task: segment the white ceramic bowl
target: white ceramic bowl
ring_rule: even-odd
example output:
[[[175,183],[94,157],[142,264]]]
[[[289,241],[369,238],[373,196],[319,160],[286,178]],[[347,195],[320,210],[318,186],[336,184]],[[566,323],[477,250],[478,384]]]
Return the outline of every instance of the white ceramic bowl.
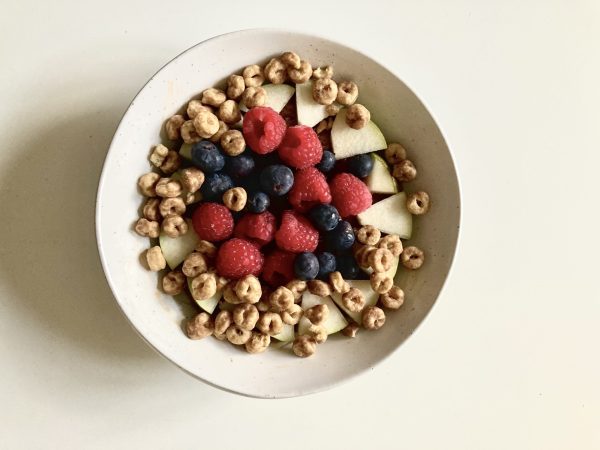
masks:
[[[362,53],[326,39],[298,33],[273,30],[247,30],[219,36],[194,46],[171,61],[149,80],[130,105],[117,130],[105,161],[97,196],[96,227],[99,252],[107,279],[119,305],[135,329],[156,351],[190,374],[214,386],[233,392],[254,397],[277,398],[302,395],[326,389],[370,369],[398,348],[425,318],[438,297],[450,269],[458,239],[460,216],[460,201],[458,179],[448,146],[433,118],[415,94],[391,72]],[[156,273],[144,270],[137,258],[148,246],[148,241],[132,232],[132,224],[137,218],[141,200],[136,188],[137,177],[149,170],[147,156],[150,148],[161,140],[159,134],[165,120],[200,92],[250,64],[263,63],[285,50],[293,50],[315,65],[334,64],[336,79],[353,79],[360,88],[360,101],[371,111],[373,120],[380,126],[389,142],[397,141],[404,144],[420,172],[418,178],[408,186],[412,190],[423,189],[430,193],[434,205],[427,215],[417,219],[412,243],[424,249],[428,259],[421,270],[411,273],[400,269],[398,283],[406,292],[406,303],[399,311],[390,313],[386,325],[377,332],[361,332],[356,339],[333,336],[309,359],[300,359],[282,350],[272,350],[260,355],[252,355],[213,339],[191,341],[182,333],[181,322],[189,307],[160,292]]]

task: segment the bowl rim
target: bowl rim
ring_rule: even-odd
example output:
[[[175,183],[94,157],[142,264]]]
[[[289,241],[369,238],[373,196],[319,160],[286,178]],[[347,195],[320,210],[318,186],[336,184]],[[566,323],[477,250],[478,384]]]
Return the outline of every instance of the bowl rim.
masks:
[[[156,353],[192,377],[222,391],[251,398],[272,399],[289,398],[319,393],[338,386],[358,377],[386,360],[396,353],[403,343],[409,340],[416,332],[431,313],[444,291],[455,266],[455,262],[461,242],[462,231],[463,211],[461,180],[453,151],[446,134],[427,104],[406,82],[384,64],[362,51],[331,38],[319,34],[273,27],[261,27],[236,30],[213,36],[197,43],[184,50],[169,60],[159,68],[137,92],[128,105],[121,117],[113,135],[104,159],[96,193],[95,205],[94,226],[98,252],[103,272],[112,294],[121,312],[137,335]],[[345,376],[319,385],[314,388],[300,392],[291,392],[286,394],[264,395],[223,386],[205,379],[201,376],[186,369],[156,348],[140,331],[124,310],[111,277],[107,262],[105,258],[100,228],[101,220],[101,198],[107,175],[106,163],[114,150],[113,146],[120,129],[123,125],[123,120],[141,93],[154,79],[161,72],[174,61],[190,51],[211,41],[221,39],[234,34],[244,35],[264,32],[289,33],[306,38],[316,38],[332,44],[347,48],[378,65],[402,82],[422,105],[430,116],[438,130],[448,150],[452,167],[456,176],[458,216],[456,243],[453,252],[450,256],[449,268],[442,281],[440,289],[431,307],[416,326],[410,336],[371,366],[367,366]]]

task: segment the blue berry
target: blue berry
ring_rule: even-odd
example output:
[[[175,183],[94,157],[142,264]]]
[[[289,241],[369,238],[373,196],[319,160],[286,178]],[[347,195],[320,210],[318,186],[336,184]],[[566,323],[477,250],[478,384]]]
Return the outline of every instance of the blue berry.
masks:
[[[317,255],[319,266],[319,271],[316,278],[323,279],[327,279],[330,273],[336,271],[337,264],[336,263],[336,257],[332,253],[326,252],[322,252]]]
[[[255,213],[261,213],[265,211],[269,208],[270,203],[270,199],[268,195],[260,191],[249,194],[246,205],[246,209],[250,212]]]
[[[317,258],[313,253],[308,252],[304,252],[297,255],[294,262],[294,270],[296,277],[302,280],[311,280],[315,278],[319,272],[319,262]]]
[[[309,211],[308,215],[310,219],[317,229],[321,231],[330,231],[334,229],[338,224],[341,219],[339,213],[335,207],[331,205],[327,204],[322,204],[316,206]]]
[[[283,165],[276,164],[268,166],[260,173],[260,182],[261,186],[266,193],[270,195],[279,196],[285,195],[293,187],[294,177],[291,169]]]
[[[364,178],[368,176],[371,172],[373,168],[373,157],[369,154],[361,154],[352,157],[348,159],[347,165],[348,171],[359,178]]]
[[[204,201],[215,201],[220,202],[225,191],[234,187],[233,181],[228,175],[221,173],[210,173],[205,175],[205,180],[200,189],[201,194]]]
[[[315,167],[322,172],[326,173],[332,170],[335,165],[336,160],[335,159],[335,154],[330,151],[324,150],[321,160]]]
[[[228,156],[225,159],[225,171],[231,176],[240,178],[248,176],[254,169],[255,165],[254,158],[248,153],[250,152],[246,152],[240,155],[232,157]]]
[[[350,223],[346,221],[340,221],[338,225],[333,230],[328,232],[326,236],[327,245],[331,250],[338,251],[345,250],[351,248],[355,240],[355,236],[352,227]]]
[[[206,174],[216,172],[222,170],[225,164],[225,159],[215,144],[206,140],[202,140],[192,146],[191,152],[192,162]]]
[[[353,255],[343,255],[338,257],[337,262],[337,269],[341,274],[344,279],[356,279],[360,272],[360,269]]]

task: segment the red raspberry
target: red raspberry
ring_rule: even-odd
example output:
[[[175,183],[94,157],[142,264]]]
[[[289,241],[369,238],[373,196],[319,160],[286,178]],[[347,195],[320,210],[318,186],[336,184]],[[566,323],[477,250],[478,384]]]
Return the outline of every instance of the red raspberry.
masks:
[[[330,183],[330,187],[332,196],[332,203],[338,210],[342,218],[359,214],[371,206],[372,202],[372,197],[371,193],[365,184],[360,179],[349,173],[340,173],[334,177]]]
[[[224,240],[231,236],[234,226],[233,218],[231,212],[223,205],[216,203],[202,203],[194,212],[192,217],[193,227],[200,239],[214,242]]]
[[[276,220],[274,215],[268,211],[259,214],[247,213],[239,220],[235,226],[234,233],[234,237],[244,238],[256,241],[261,246],[268,243],[274,239],[276,228]]]
[[[316,133],[312,128],[301,125],[288,128],[278,150],[278,154],[283,162],[288,165],[299,169],[311,166],[319,163],[322,157],[323,149],[320,141]]]
[[[269,107],[256,107],[251,109],[244,115],[243,122],[243,135],[250,148],[256,153],[261,154],[266,154],[271,152],[280,145],[286,130],[286,125],[285,121],[279,114]]]
[[[219,247],[216,260],[216,268],[218,275],[228,278],[235,279],[251,274],[257,276],[261,273],[264,262],[264,258],[256,244],[243,239],[234,238],[225,242]]]
[[[332,199],[330,189],[325,177],[322,172],[313,167],[307,167],[296,172],[294,179],[294,184],[288,195],[288,200],[293,207],[298,210],[304,212],[317,204],[326,203],[330,203]]]
[[[319,233],[312,225],[308,219],[293,211],[284,211],[282,215],[281,225],[275,236],[276,243],[280,249],[296,253],[303,252],[313,252],[317,247],[319,239]]]
[[[295,278],[293,266],[296,254],[276,249],[274,251],[266,256],[262,274],[262,279],[264,280],[273,287],[284,285]]]

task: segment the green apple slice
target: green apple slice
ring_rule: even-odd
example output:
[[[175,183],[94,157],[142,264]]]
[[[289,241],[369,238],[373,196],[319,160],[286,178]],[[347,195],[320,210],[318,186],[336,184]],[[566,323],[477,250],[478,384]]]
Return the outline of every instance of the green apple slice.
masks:
[[[191,284],[192,278],[188,278],[187,281],[189,290],[192,295],[192,297],[197,304],[205,311],[210,314],[212,314],[216,308],[222,296],[222,289],[217,290],[215,294],[208,299],[200,300],[194,298],[192,289]]]
[[[191,220],[188,219],[188,232],[185,234],[176,238],[172,238],[161,232],[159,236],[159,244],[167,263],[171,269],[175,269],[195,248],[199,240],[193,228]]]
[[[266,84],[261,87],[266,91],[266,100],[264,106],[272,108],[275,111],[279,113],[289,101],[294,94],[296,88],[285,84]],[[239,107],[241,111],[248,111],[248,109],[244,103],[240,101]]]
[[[182,158],[188,161],[192,161],[191,153],[191,149],[193,145],[188,143],[183,143],[180,148],[179,153]]]
[[[336,117],[331,130],[331,136],[333,151],[337,160],[347,158],[355,155],[367,153],[387,148],[387,144],[384,135],[376,124],[372,120],[359,130],[353,129],[346,124],[346,108],[340,110]]]
[[[357,215],[358,222],[362,225],[371,225],[385,233],[392,234],[397,234],[404,239],[410,239],[412,232],[412,216],[406,207],[406,193],[400,192],[376,203],[361,213]]]
[[[294,330],[294,325],[284,324],[282,330],[279,334],[271,336],[275,339],[282,342],[290,342],[294,340],[295,335]]]
[[[398,186],[395,178],[391,174],[388,165],[385,160],[373,152],[371,155],[373,159],[373,168],[371,172],[366,178],[365,183],[372,193],[390,194],[394,194],[398,192]]]
[[[326,110],[326,106],[318,103],[314,100],[312,94],[313,86],[313,82],[310,80],[302,84],[296,84],[296,101],[298,124],[313,127],[322,120],[328,117]]]
[[[329,312],[328,318],[323,324],[323,325],[327,331],[328,335],[336,333],[347,327],[348,323],[341,312],[330,297],[323,297],[317,296],[306,291],[303,295],[301,305],[304,310],[320,304],[324,304],[328,306]],[[298,324],[298,334],[305,334],[311,324],[307,319],[303,317]]]
[[[348,283],[362,292],[365,298],[365,306],[373,306],[378,302],[379,294],[372,289],[369,280],[348,280]],[[362,312],[354,312],[347,309],[342,302],[342,295],[333,291],[332,296],[333,300],[345,313],[357,323],[362,323]]]

